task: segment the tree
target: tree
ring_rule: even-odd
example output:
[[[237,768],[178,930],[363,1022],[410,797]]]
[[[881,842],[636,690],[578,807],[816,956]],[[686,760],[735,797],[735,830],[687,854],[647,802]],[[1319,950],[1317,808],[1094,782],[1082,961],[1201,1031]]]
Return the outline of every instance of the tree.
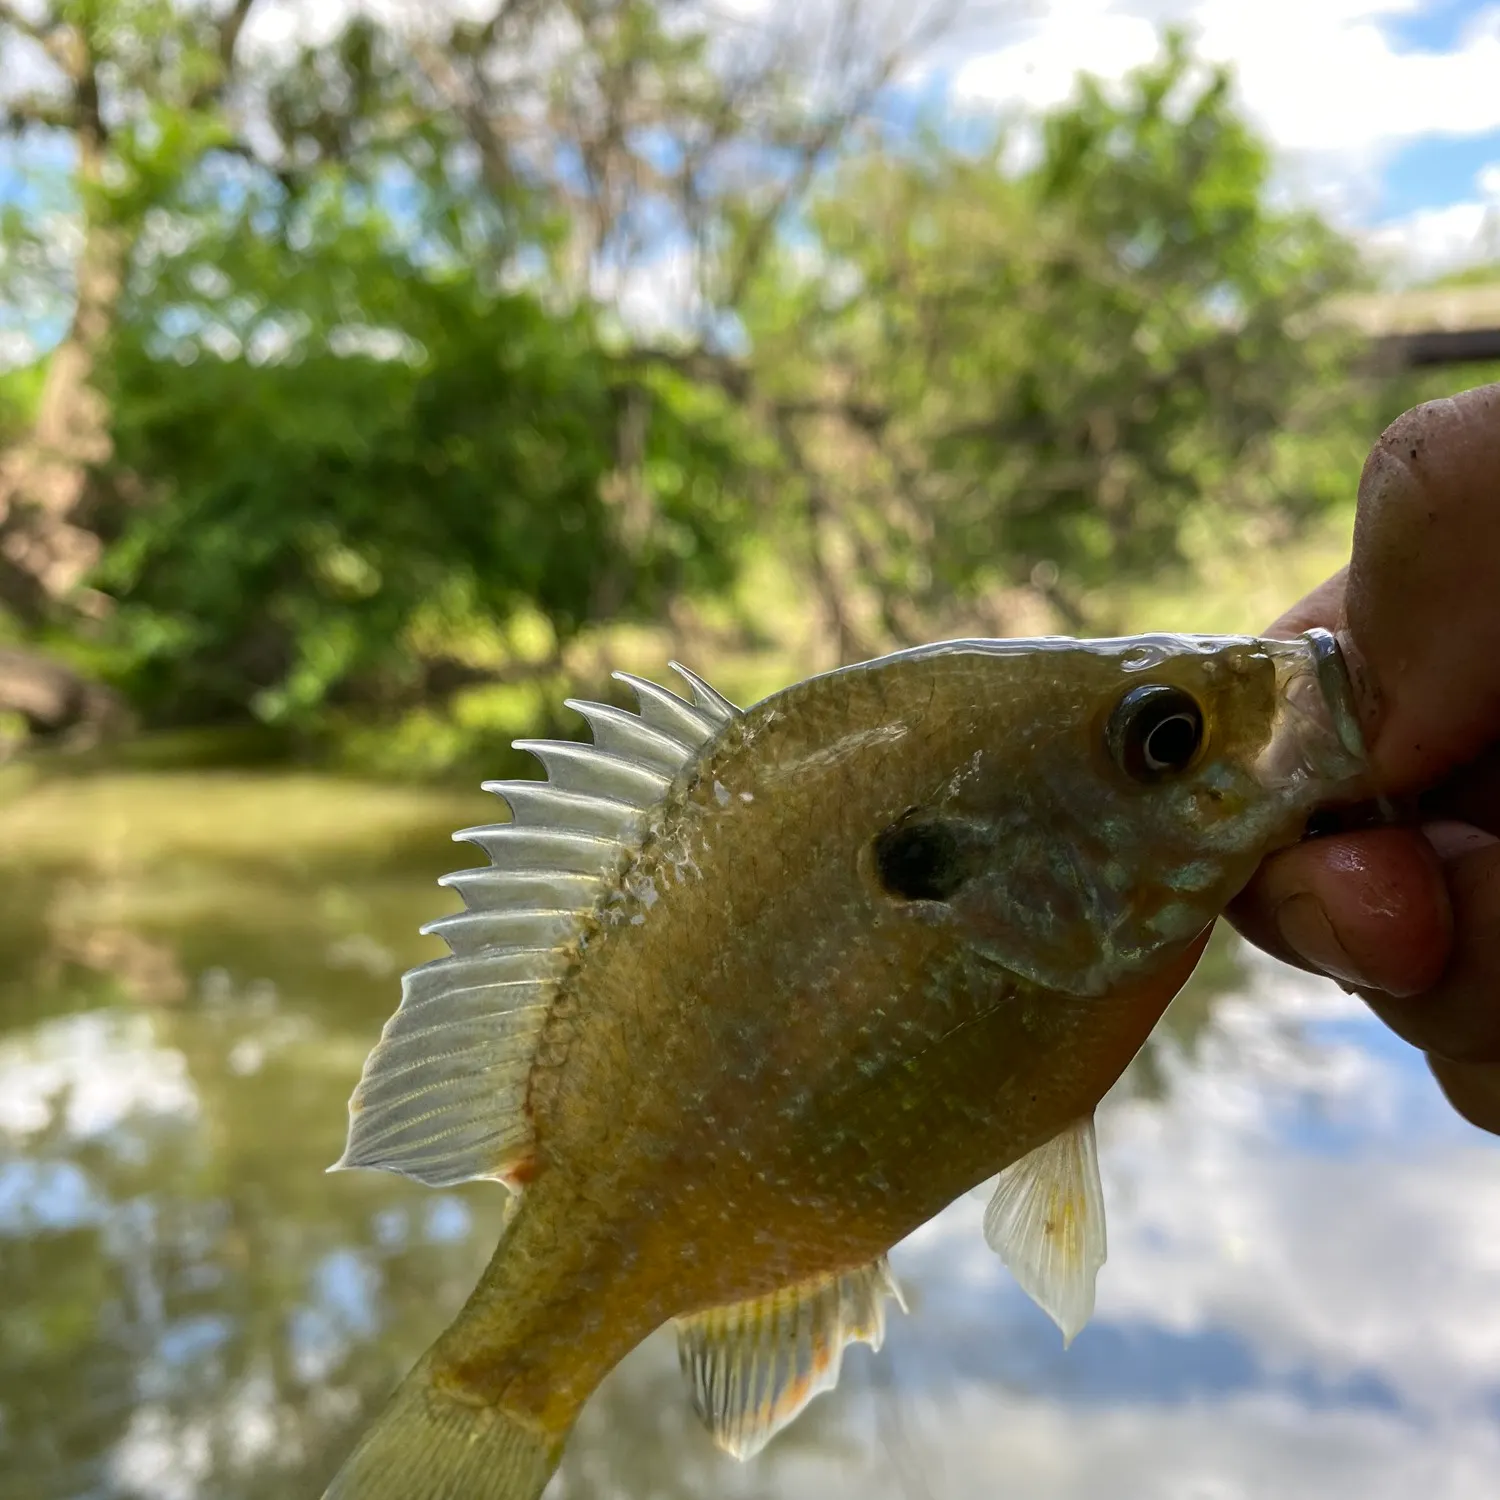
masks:
[[[342,699],[390,704],[460,684],[476,663],[453,664],[454,632],[428,628],[441,600],[495,618],[524,596],[541,606],[560,639],[586,620],[661,603],[682,587],[723,578],[724,504],[736,468],[728,443],[735,309],[785,221],[851,125],[948,14],[940,7],[881,21],[859,0],[842,0],[817,36],[797,20],[743,28],[729,42],[686,0],[502,0],[478,23],[433,9],[397,25],[355,15],[329,40],[245,51],[256,0],[214,8],[159,0],[56,0],[43,12],[0,6],[0,42],[39,73],[38,88],[5,101],[7,129],[30,142],[59,131],[69,147],[70,210],[79,230],[68,331],[51,356],[32,431],[10,451],[0,495],[1,600],[33,640],[60,639],[71,659],[114,674],[151,717],[288,709]],[[692,292],[662,311],[715,371],[705,384],[674,347],[646,350],[609,308],[645,287],[665,256],[690,265]],[[508,551],[473,547],[486,462],[499,464]],[[480,400],[466,383],[499,380],[496,417],[512,425],[473,448]],[[38,225],[11,223],[9,272]],[[442,471],[425,512],[410,476]],[[384,411],[417,414],[417,431],[400,433]],[[524,352],[498,362],[480,334]],[[267,598],[283,616],[273,629],[256,614]],[[329,583],[330,547],[350,577]]]
[[[846,161],[811,202],[802,241],[782,246],[779,273],[762,278],[747,318],[756,377],[781,398],[780,438],[786,482],[802,509],[803,537],[841,656],[976,622],[1003,629],[1013,622],[985,610],[1003,590],[1039,595],[1069,628],[1098,628],[1090,592],[1111,579],[1152,574],[1177,558],[1186,523],[1209,506],[1228,516],[1257,510],[1291,526],[1334,497],[1326,470],[1314,482],[1289,445],[1347,399],[1347,340],[1327,329],[1307,333],[1308,314],[1356,273],[1353,250],[1312,215],[1270,206],[1268,152],[1234,110],[1227,72],[1198,66],[1180,35],[1170,35],[1159,59],[1135,73],[1117,95],[1086,79],[1072,102],[1041,120],[1035,165],[1008,171],[1005,136],[972,153],[931,129],[906,151],[878,141]]]
[[[506,627],[518,612],[542,616],[550,630],[540,664],[588,620],[651,615],[680,590],[721,588],[732,566],[738,519],[732,488],[736,461],[725,418],[661,379],[651,386],[652,416],[627,454],[617,448],[618,412],[638,395],[602,349],[588,313],[552,314],[525,292],[490,293],[468,272],[425,273],[388,245],[380,224],[351,223],[341,212],[298,236],[299,249],[238,234],[199,242],[153,284],[157,315],[135,319],[116,350],[111,388],[120,463],[127,472],[171,477],[128,517],[96,577],[117,604],[104,638],[115,650],[110,669],[152,721],[197,723],[258,717],[309,726],[333,705],[384,713],[443,700],[461,685],[514,678],[529,667],[506,657]],[[188,330],[164,345],[162,324]]]
[[[0,132],[32,143],[40,136],[63,136],[71,159],[70,186],[77,231],[66,330],[50,354],[30,429],[0,457],[0,602],[24,625],[34,629],[73,612],[97,615],[107,602],[82,585],[101,554],[101,542],[88,523],[89,472],[111,455],[110,413],[96,384],[155,176],[228,139],[227,115],[240,35],[254,0],[236,0],[217,14],[202,6],[178,13],[160,0],[66,0],[27,11],[9,1],[0,5],[0,52],[12,77],[36,77],[35,86],[6,93],[0,104]],[[79,719],[97,721],[114,712],[111,700],[58,663],[17,648],[0,678],[0,709],[18,705],[38,726],[58,727]],[[26,685],[40,675],[67,677],[66,689],[46,699],[56,709],[40,711]],[[18,235],[36,227],[12,224],[7,269],[14,265]]]
[[[724,590],[747,556],[771,557],[811,587],[829,657],[843,660],[948,631],[1110,627],[1107,586],[1172,565],[1193,528],[1254,518],[1264,535],[1287,535],[1337,494],[1360,446],[1341,337],[1311,312],[1357,274],[1352,250],[1313,216],[1270,205],[1267,150],[1234,111],[1228,74],[1198,65],[1179,35],[1120,91],[1085,81],[1072,102],[1037,122],[1033,164],[1017,170],[1004,132],[973,149],[951,119],[914,130],[878,122],[892,79],[958,15],[956,3],[880,16],[866,0],[838,0],[813,33],[793,17],[727,32],[687,0],[498,0],[479,22],[434,9],[396,25],[356,15],[329,38],[246,51],[254,0],[216,11],[157,0],[78,0],[32,22],[0,3],[0,17],[54,72],[7,106],[14,131],[69,131],[72,212],[81,229],[70,329],[48,364],[31,434],[9,454],[1,536],[12,627],[115,682],[152,723],[437,713],[464,687],[557,675],[568,643],[611,620],[684,619],[683,599]],[[23,275],[39,222],[11,214],[7,275]],[[76,672],[49,701],[86,707]]]
[[[79,227],[71,316],[61,342],[51,353],[31,432],[0,460],[0,600],[30,624],[73,592],[99,557],[99,539],[81,522],[88,468],[108,460],[111,450],[108,409],[95,386],[95,377],[113,328],[130,256],[140,233],[150,178],[165,165],[179,173],[188,157],[229,139],[225,107],[234,76],[239,36],[255,0],[236,0],[219,15],[198,7],[179,12],[158,0],[105,4],[95,0],[61,0],[33,17],[10,2],[0,6],[0,41],[13,68],[39,71],[38,86],[5,98],[0,116],[8,133],[63,132],[72,150],[71,174]]]

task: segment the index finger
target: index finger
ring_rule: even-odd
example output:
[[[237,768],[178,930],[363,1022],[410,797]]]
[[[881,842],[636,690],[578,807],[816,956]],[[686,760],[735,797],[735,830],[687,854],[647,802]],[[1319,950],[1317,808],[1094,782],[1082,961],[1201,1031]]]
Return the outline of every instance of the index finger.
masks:
[[[1265,631],[1266,636],[1276,639],[1290,639],[1317,626],[1334,632],[1344,625],[1344,602],[1349,568],[1345,565],[1296,603]]]

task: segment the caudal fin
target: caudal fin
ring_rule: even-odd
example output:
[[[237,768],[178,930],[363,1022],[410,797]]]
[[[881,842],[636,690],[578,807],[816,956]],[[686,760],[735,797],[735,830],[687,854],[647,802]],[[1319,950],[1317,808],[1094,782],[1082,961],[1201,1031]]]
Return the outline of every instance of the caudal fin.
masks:
[[[342,1466],[325,1492],[323,1500],[538,1500],[560,1458],[566,1434],[548,1435],[504,1412],[456,1400],[433,1385],[425,1358],[412,1370]]]

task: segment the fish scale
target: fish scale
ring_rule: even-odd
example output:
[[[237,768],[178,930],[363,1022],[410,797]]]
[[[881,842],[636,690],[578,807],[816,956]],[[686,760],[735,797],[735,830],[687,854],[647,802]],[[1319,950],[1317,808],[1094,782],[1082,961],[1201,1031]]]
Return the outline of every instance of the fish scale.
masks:
[[[894,1284],[886,1252],[956,1197],[999,1172],[985,1234],[1069,1341],[1088,1319],[1106,1243],[1092,1113],[1190,971],[1213,920],[1269,851],[1298,837],[1311,809],[1355,792],[1364,768],[1332,639],[1315,632],[1295,643],[1204,637],[942,643],[807,680],[742,712],[684,668],[688,697],[631,677],[640,713],[569,700],[592,728],[594,743],[526,742],[548,770],[546,783],[496,783],[514,820],[463,831],[493,863],[446,879],[467,910],[432,925],[454,952],[413,973],[354,1094],[345,1166],[377,1166],[436,1184],[492,1176],[518,1194],[490,1266],[461,1314],[428,1351],[332,1483],[332,1500],[392,1500],[416,1450],[426,1454],[432,1494],[479,1500],[536,1500],[589,1393],[655,1327],[675,1322],[691,1401],[723,1449],[749,1458],[836,1379],[847,1343],[880,1344]]]

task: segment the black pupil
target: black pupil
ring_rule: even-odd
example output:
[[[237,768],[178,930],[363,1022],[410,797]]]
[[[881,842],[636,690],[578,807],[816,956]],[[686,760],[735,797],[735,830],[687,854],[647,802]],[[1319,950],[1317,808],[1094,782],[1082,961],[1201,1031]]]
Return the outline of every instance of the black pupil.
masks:
[[[902,900],[944,901],[955,892],[966,877],[961,843],[955,831],[942,821],[897,823],[878,835],[874,843],[875,861],[881,884],[888,893]]]
[[[1154,769],[1176,768],[1186,765],[1196,751],[1198,740],[1198,729],[1195,719],[1184,713],[1176,713],[1158,724],[1147,734],[1144,747],[1148,764]]]

